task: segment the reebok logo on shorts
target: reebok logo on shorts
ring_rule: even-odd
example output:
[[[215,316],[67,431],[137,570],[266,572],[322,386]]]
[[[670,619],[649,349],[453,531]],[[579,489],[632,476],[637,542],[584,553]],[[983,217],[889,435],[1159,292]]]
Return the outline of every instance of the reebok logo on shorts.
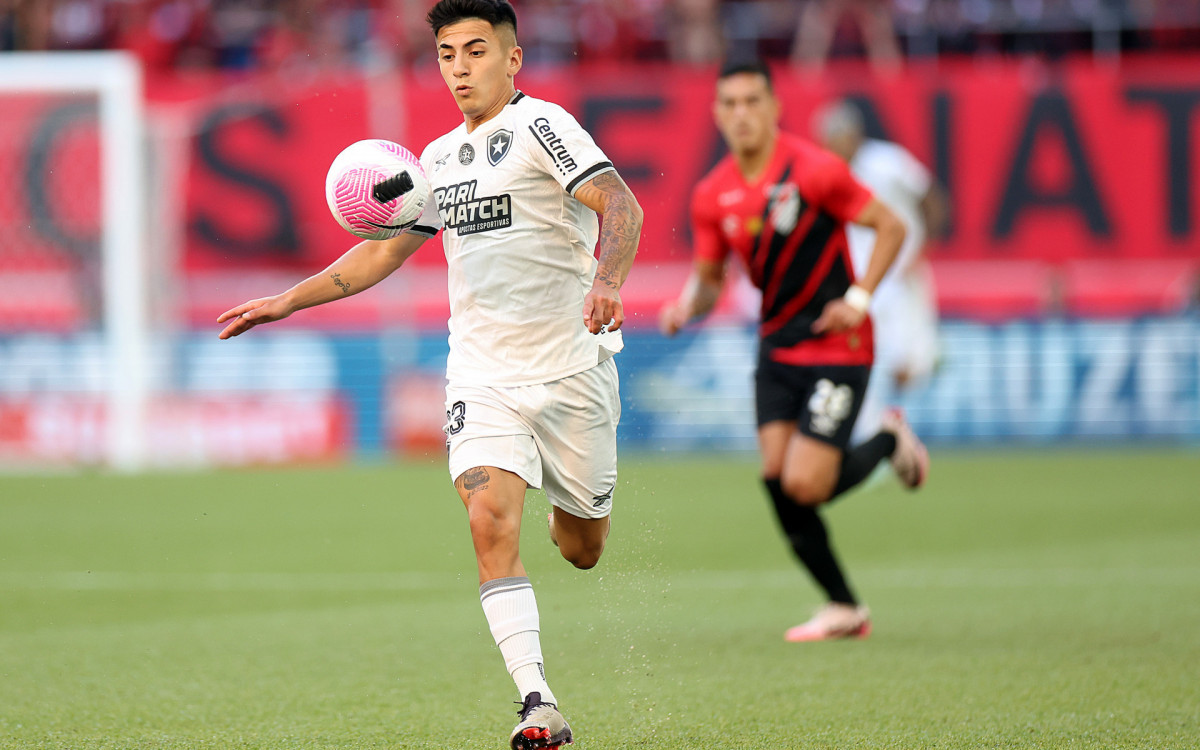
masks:
[[[599,509],[611,503],[614,487],[603,494],[593,498],[593,508]]]

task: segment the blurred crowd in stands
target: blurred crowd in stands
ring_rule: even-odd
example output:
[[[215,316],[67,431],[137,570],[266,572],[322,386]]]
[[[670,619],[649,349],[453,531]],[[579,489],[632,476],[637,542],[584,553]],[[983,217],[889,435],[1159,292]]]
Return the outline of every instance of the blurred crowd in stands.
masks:
[[[1077,52],[1108,54],[1147,49],[1166,50],[1200,49],[1200,0],[515,0],[520,20],[520,38],[528,64],[563,64],[639,60],[665,60],[704,65],[731,55],[755,55],[817,67],[832,58],[865,57],[880,68],[930,56],[961,54],[1035,54],[1056,56]],[[372,67],[435,59],[424,15],[433,0],[0,0],[0,50],[129,49],[155,69],[219,68],[228,70],[347,65]]]

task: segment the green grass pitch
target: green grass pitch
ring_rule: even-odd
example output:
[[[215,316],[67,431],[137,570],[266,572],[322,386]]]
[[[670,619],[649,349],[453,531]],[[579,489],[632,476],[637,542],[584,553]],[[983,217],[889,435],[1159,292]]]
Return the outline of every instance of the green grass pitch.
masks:
[[[1194,451],[1104,451],[939,454],[928,488],[913,497],[887,482],[829,507],[827,516],[856,588],[874,610],[875,633],[862,642],[786,644],[780,635],[820,603],[815,591],[785,550],[750,460],[719,458],[653,460],[625,453],[609,549],[598,569],[575,572],[545,538],[545,496],[529,493],[522,550],[539,598],[548,674],[583,750],[630,748],[1173,748],[1200,746],[1200,457]],[[0,477],[0,748],[503,748],[515,719],[515,692],[481,614],[465,516],[440,463],[157,475],[135,478],[90,475]]]

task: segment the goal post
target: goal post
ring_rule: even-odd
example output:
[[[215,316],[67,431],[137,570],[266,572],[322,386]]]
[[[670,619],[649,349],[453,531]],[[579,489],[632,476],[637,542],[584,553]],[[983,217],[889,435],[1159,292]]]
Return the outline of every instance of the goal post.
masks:
[[[146,417],[150,390],[147,251],[146,244],[145,140],[142,70],[136,58],[128,53],[103,51],[47,53],[25,52],[0,54],[0,94],[96,95],[98,104],[98,127],[100,150],[100,239],[102,304],[101,325],[106,367],[105,462],[117,471],[137,471],[147,465]]]

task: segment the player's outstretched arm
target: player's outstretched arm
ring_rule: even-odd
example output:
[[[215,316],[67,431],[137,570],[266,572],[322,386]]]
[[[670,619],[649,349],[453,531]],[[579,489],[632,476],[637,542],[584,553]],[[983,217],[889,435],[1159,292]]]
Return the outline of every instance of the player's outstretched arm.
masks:
[[[227,339],[241,334],[260,324],[282,320],[294,312],[358,293],[381,281],[401,266],[420,246],[426,238],[416,234],[402,234],[392,239],[376,241],[369,240],[358,243],[325,270],[308,278],[279,295],[251,300],[228,310],[218,318],[217,323],[228,323],[219,335],[219,339]]]
[[[660,329],[666,336],[673,336],[691,321],[705,317],[715,308],[723,288],[725,277],[725,264],[704,260],[697,260],[679,298],[663,306],[659,321]]]
[[[874,291],[896,258],[906,235],[906,230],[902,221],[880,201],[872,197],[853,222],[875,230],[876,238],[867,269],[862,278],[855,282],[844,297],[832,300],[823,308],[821,316],[813,323],[812,330],[816,333],[835,333],[853,328],[861,324],[866,314]]]
[[[590,333],[599,333],[605,325],[611,330],[618,330],[624,322],[623,307],[619,292],[631,269],[640,238],[643,216],[643,211],[629,188],[614,170],[593,177],[576,190],[575,198],[602,216],[598,266],[592,288],[585,298],[583,312],[584,322]]]

